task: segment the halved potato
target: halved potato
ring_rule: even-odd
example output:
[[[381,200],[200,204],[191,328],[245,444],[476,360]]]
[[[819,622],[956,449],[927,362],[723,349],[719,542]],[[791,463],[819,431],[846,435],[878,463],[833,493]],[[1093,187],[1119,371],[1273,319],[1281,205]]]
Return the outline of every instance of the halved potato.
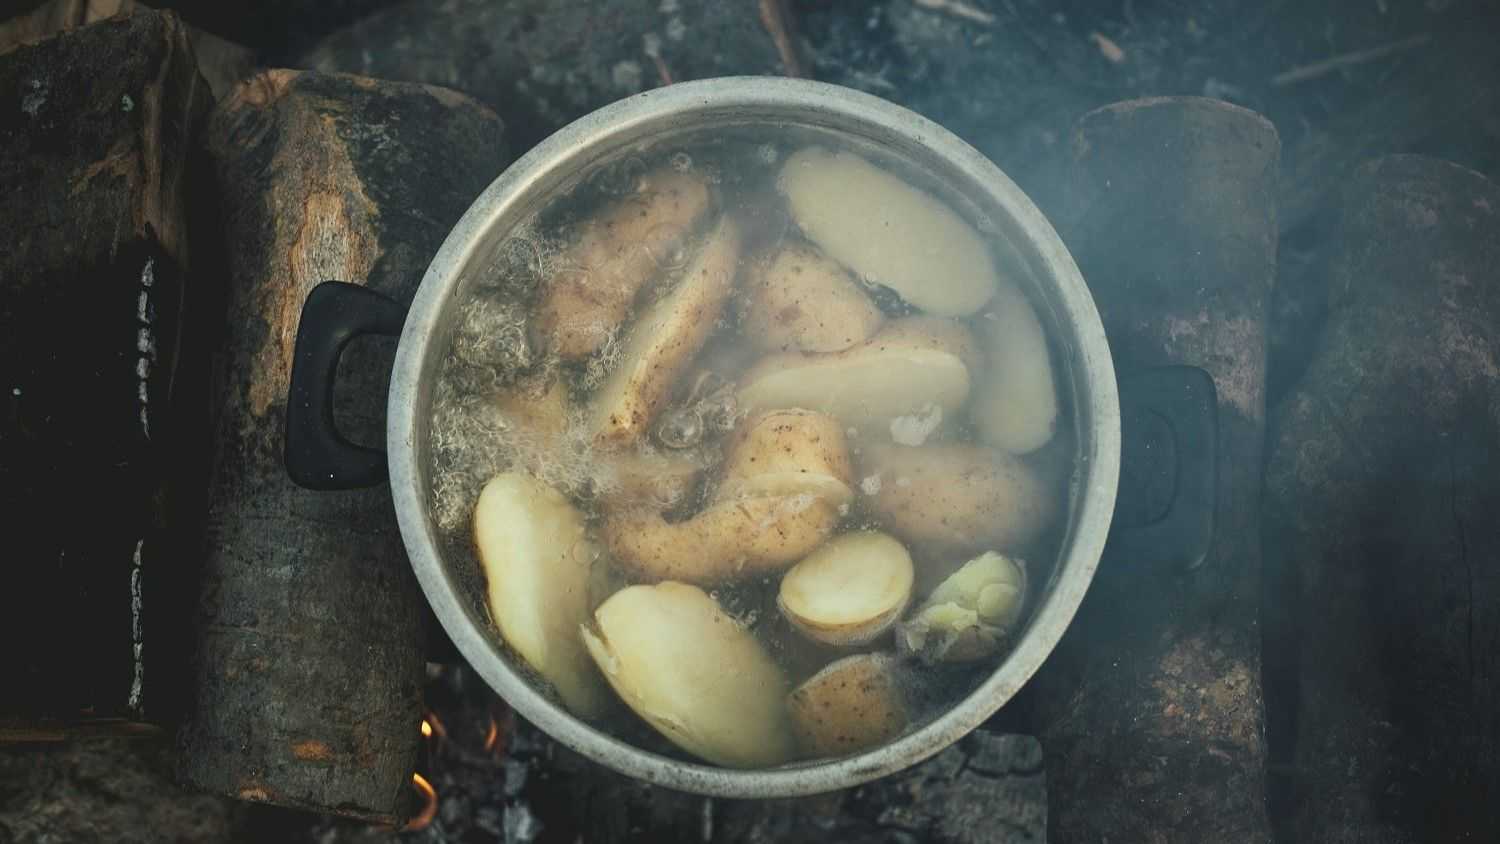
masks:
[[[1006,452],[965,444],[941,444],[912,447],[872,444],[864,446],[860,462],[861,489],[867,491],[866,504],[885,530],[928,551],[961,553],[986,548],[1023,549],[1049,527],[1057,509],[1056,495],[1031,468]]]
[[[884,321],[879,308],[843,267],[808,244],[794,239],[748,268],[741,311],[741,333],[765,351],[835,352],[869,339]]]
[[[786,196],[794,220],[813,243],[864,279],[890,288],[918,309],[941,316],[965,316],[979,311],[991,296],[999,278],[992,257],[979,233],[942,201],[852,153],[809,147],[789,156],[778,177],[778,189]]]
[[[827,413],[856,428],[885,431],[896,418],[937,407],[950,416],[962,406],[970,391],[970,374],[964,359],[973,357],[973,343],[964,327],[951,321],[917,317],[892,321],[866,342],[846,350],[828,354],[789,353],[768,355],[741,378],[738,400],[742,410],[801,408]]]
[[[624,322],[639,291],[660,272],[663,257],[679,247],[709,206],[710,194],[706,180],[699,173],[684,173],[666,166],[644,176],[638,192],[613,204],[583,225],[574,243],[554,262],[561,269],[544,291],[535,311],[535,332],[544,347],[566,359],[577,360],[596,352]]]
[[[813,639],[830,645],[847,646],[867,644],[886,631],[904,611],[911,597],[914,574],[912,560],[900,542],[885,534],[873,531],[855,531],[831,539],[795,565],[782,578],[778,598],[779,610],[798,630]]]
[[[981,659],[996,653],[1012,634],[1021,617],[1027,585],[1024,565],[997,552],[987,552],[967,563],[940,584],[912,614],[897,626],[897,642],[902,651],[921,655],[925,660],[955,662]]]
[[[790,760],[795,750],[786,707],[787,682],[781,672],[755,638],[698,587],[670,581],[652,586],[630,586],[612,595],[594,614],[594,623],[579,627],[581,638],[600,670],[627,705],[659,732],[683,749],[715,764],[737,768],[770,767]]]
[[[805,752],[814,757],[838,757],[870,749],[897,738],[910,723],[909,705],[903,686],[898,659],[886,654],[860,654],[835,661],[793,690],[787,699],[793,726]]]
[[[1036,450],[1051,440],[1057,428],[1058,402],[1055,381],[1043,329],[1034,308],[1019,288],[1007,281],[1001,284],[977,326],[987,357],[986,374],[975,383],[975,400],[970,412],[985,444],[1015,454],[1025,454]]]
[[[852,496],[850,485],[853,473],[844,430],[838,420],[825,414],[800,409],[766,411],[746,419],[737,429],[728,446],[723,475],[715,495],[717,501],[768,495],[814,494],[837,505],[847,502]]]
[[[725,216],[705,239],[674,289],[644,312],[629,330],[619,361],[593,399],[592,422],[596,444],[605,448],[619,448],[640,440],[669,397],[680,375],[685,371],[714,328],[733,285],[740,244],[738,227]]]
[[[582,516],[560,493],[525,474],[508,471],[493,478],[481,491],[474,514],[474,537],[486,582],[488,607],[504,642],[554,688],[570,710],[583,717],[596,717],[606,709],[609,695],[576,634],[577,626],[589,617],[594,564],[599,550],[588,537]]]

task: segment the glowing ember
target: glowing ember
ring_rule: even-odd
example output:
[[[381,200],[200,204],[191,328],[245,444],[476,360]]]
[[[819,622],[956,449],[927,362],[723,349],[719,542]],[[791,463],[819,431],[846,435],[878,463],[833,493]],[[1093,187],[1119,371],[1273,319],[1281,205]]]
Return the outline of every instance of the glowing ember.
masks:
[[[405,827],[406,831],[416,831],[426,828],[433,820],[437,811],[438,801],[437,793],[431,784],[420,774],[413,772],[412,777],[413,786],[423,796],[424,804],[422,809]]]
[[[421,733],[424,738],[431,738],[433,731],[431,724],[428,720],[424,719],[421,723],[420,728]]]
[[[498,723],[491,717],[484,742],[483,749],[488,752],[495,750],[499,735]]]

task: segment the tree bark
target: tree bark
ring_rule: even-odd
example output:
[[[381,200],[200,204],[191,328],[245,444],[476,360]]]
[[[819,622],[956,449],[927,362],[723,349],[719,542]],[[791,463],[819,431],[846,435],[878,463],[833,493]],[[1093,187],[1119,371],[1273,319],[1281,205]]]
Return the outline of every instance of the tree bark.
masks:
[[[195,786],[245,799],[391,821],[405,812],[418,739],[423,657],[422,603],[399,538],[388,487],[333,494],[294,488],[283,469],[283,418],[300,306],[313,285],[331,279],[362,283],[401,302],[410,300],[432,255],[470,202],[507,163],[501,124],[490,110],[444,88],[273,69],[241,85],[212,115],[205,141],[221,197],[229,283],[223,414],[217,431],[209,505],[206,586],[202,594],[196,707],[180,738],[180,772]],[[335,409],[350,436],[373,445],[383,442],[385,397],[394,344],[353,346],[342,362]]]
[[[1480,175],[1446,162],[1414,156],[1394,156],[1369,162],[1352,177],[1326,258],[1331,315],[1305,374],[1272,415],[1265,523],[1268,576],[1288,611],[1268,618],[1268,641],[1277,641],[1273,692],[1295,701],[1295,716],[1283,728],[1296,786],[1290,839],[1311,842],[1490,841],[1500,836],[1500,534],[1493,515],[1500,510],[1500,318],[1500,188]]]
[[[1259,115],[1221,102],[1192,97],[1125,101],[1089,113],[1075,127],[1064,234],[1099,305],[1118,372],[1170,364],[1192,364],[1212,374],[1218,394],[1216,525],[1212,544],[1202,565],[1187,571],[1107,552],[1076,619],[1035,682],[1039,732],[1047,759],[1052,841],[1255,842],[1270,840],[1264,804],[1264,751],[1258,617],[1260,579],[1259,504],[1264,426],[1266,309],[1275,271],[1277,237],[1275,191],[1279,142],[1274,128]],[[1129,491],[1124,489],[1116,521],[1128,521]]]

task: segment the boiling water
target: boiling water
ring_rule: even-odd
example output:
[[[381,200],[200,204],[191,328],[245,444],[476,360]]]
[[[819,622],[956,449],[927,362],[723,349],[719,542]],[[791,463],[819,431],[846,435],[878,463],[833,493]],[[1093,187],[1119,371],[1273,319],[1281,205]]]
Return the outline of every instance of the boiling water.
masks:
[[[729,214],[744,233],[735,276],[740,287],[751,263],[806,237],[777,182],[788,157],[809,146],[850,150],[949,205],[985,237],[1000,273],[1018,279],[1025,270],[998,234],[932,177],[862,144],[800,130],[746,127],[697,136],[682,136],[629,150],[584,171],[498,244],[460,286],[459,318],[434,392],[431,426],[431,512],[455,569],[470,571],[482,583],[472,524],[476,501],[485,483],[502,471],[524,471],[566,496],[597,531],[606,517],[606,505],[625,495],[640,496],[612,458],[619,446],[599,446],[588,406],[620,361],[624,337],[636,316],[671,290],[717,218]],[[652,272],[621,323],[593,354],[567,361],[550,349],[536,317],[550,286],[585,277],[596,268],[579,265],[576,244],[587,222],[668,171],[703,180],[711,200],[678,243],[647,243]],[[689,463],[701,471],[686,489],[630,502],[664,512],[669,522],[689,518],[711,503],[728,436],[750,414],[736,402],[735,383],[765,354],[743,328],[744,290],[737,288],[692,363],[677,373],[668,399],[632,452]],[[911,608],[965,561],[987,549],[1024,559],[1028,572],[1027,616],[1054,567],[1074,461],[1062,361],[1055,347],[1050,352],[1062,409],[1054,437],[1016,458],[1044,481],[1051,523],[1019,547],[954,549],[906,542],[916,568]],[[781,573],[704,588],[763,645],[793,686],[837,658],[860,652],[894,652],[892,632],[852,648],[815,643],[790,625],[776,605]],[[853,500],[841,506],[839,531],[882,530],[901,538],[901,528],[878,517],[866,503],[882,486],[904,480],[860,472],[861,457],[871,444],[925,445],[980,442],[970,406],[945,414],[927,407],[876,427],[847,426],[847,441],[856,469]],[[913,728],[961,700],[1004,659],[1008,646],[987,658],[959,663],[908,661],[913,670],[902,673]],[[597,724],[652,751],[680,754],[622,706]],[[861,289],[888,322],[922,312],[895,291],[860,278]],[[605,553],[602,594],[644,578],[610,567]],[[985,357],[967,359],[973,385],[985,382]],[[984,312],[953,319],[971,331],[983,330]]]

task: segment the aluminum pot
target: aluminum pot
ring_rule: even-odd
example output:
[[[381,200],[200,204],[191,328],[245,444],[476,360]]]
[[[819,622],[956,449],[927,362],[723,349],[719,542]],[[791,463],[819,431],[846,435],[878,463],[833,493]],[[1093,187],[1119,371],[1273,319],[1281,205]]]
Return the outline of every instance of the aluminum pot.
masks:
[[[288,411],[287,465],[294,482],[316,489],[338,489],[383,482],[388,476],[399,526],[418,581],[443,628],[466,660],[515,710],[551,736],[599,763],[647,782],[723,798],[765,798],[812,794],[855,785],[905,768],[935,754],[972,730],[1012,698],[1044,662],[1075,615],[1110,535],[1121,464],[1121,407],[1115,372],[1098,312],[1074,261],[1048,220],[1008,177],[973,148],[929,120],[878,98],[829,84],[777,78],[743,77],[688,82],[636,95],[583,117],[538,145],[499,176],[460,219],[432,261],[408,310],[359,286],[323,284],[308,297],[299,331]],[[971,694],[929,722],[886,745],[850,757],[760,770],[732,770],[665,757],[630,745],[576,718],[533,686],[505,655],[478,597],[444,557],[429,509],[429,420],[435,382],[457,321],[462,294],[505,236],[545,198],[594,163],[648,139],[731,125],[788,125],[857,139],[903,157],[939,180],[1010,243],[1052,342],[1058,385],[1077,446],[1059,559],[1048,580],[1033,592],[1034,609],[1009,654]],[[396,333],[401,334],[389,389],[386,453],[350,444],[333,427],[331,395],[338,355],[349,339],[364,333]],[[1211,469],[1183,464],[1184,456],[1212,454],[1212,382],[1198,369],[1147,376],[1143,393],[1169,397],[1165,417],[1189,420],[1172,426],[1180,465],[1166,469],[1176,502],[1201,500],[1212,487]],[[1210,514],[1170,505],[1154,525],[1114,541],[1159,546],[1170,541],[1190,557],[1206,545]]]

